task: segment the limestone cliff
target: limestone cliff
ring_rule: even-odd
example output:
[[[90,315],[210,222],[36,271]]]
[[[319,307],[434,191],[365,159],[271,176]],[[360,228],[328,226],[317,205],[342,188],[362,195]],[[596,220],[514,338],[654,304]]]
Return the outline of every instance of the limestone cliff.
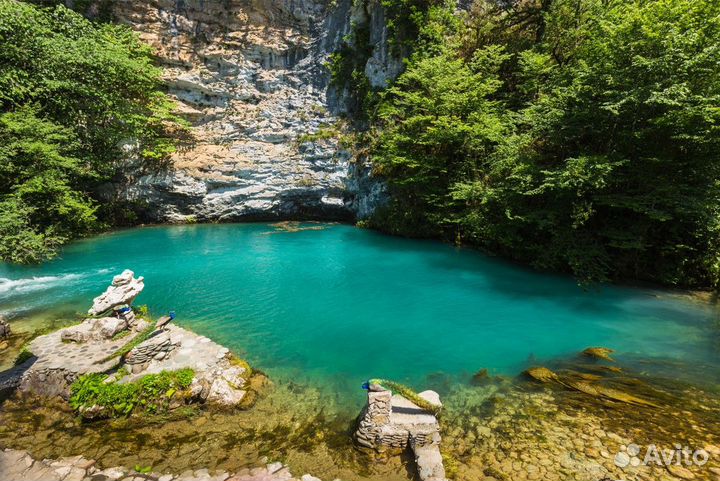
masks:
[[[170,171],[161,175],[147,175],[119,190],[121,198],[145,204],[154,221],[270,219],[274,218],[315,218],[346,219],[367,217],[384,194],[383,185],[369,176],[370,170],[340,146],[337,135],[327,133],[337,131],[343,95],[333,94],[324,63],[356,22],[369,22],[377,48],[368,63],[368,74],[375,86],[398,74],[402,63],[387,56],[381,7],[373,0],[366,5],[354,5],[348,0],[331,5],[324,0],[118,0],[112,3],[115,20],[130,25],[144,40],[156,48],[170,95],[178,101],[178,110],[192,125],[194,145],[175,154]]]

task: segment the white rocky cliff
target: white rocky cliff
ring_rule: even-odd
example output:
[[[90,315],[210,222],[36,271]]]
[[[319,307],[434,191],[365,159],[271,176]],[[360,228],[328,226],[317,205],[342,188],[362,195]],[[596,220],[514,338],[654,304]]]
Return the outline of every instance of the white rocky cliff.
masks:
[[[191,122],[194,144],[174,155],[171,170],[163,175],[144,175],[119,191],[121,198],[142,204],[152,221],[188,221],[293,218],[351,219],[367,217],[384,195],[382,184],[369,177],[370,168],[352,158],[338,143],[339,118],[331,112],[342,110],[342,97],[329,88],[329,74],[323,63],[350,31],[352,22],[368,22],[378,47],[367,65],[372,84],[381,84],[399,72],[400,60],[388,58],[381,8],[376,1],[353,6],[349,0],[331,4],[323,0],[212,0],[150,0],[145,2],[113,1],[115,20],[130,25],[148,43],[156,48],[172,98],[178,100],[178,112]]]

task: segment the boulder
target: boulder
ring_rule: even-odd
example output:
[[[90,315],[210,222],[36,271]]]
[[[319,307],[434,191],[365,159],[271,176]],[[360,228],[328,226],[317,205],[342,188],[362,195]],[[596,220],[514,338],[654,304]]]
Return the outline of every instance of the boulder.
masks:
[[[584,356],[596,359],[604,360],[613,362],[615,360],[610,356],[614,351],[613,349],[602,347],[590,347],[581,352]]]
[[[119,306],[131,304],[144,288],[144,278],[141,276],[135,279],[133,271],[129,270],[125,270],[122,274],[114,277],[112,283],[103,294],[97,297],[93,301],[93,305],[88,312],[91,315],[97,315]]]
[[[210,387],[207,401],[224,406],[236,406],[241,402],[247,391],[233,388],[228,381],[221,377],[215,379]]]
[[[0,316],[0,341],[6,340],[10,337],[11,333],[11,329],[9,323],[5,317],[1,315]]]
[[[110,339],[120,332],[128,328],[128,324],[124,319],[112,317],[106,317],[97,319],[88,319],[79,325],[68,328],[61,332],[61,339],[65,342],[85,342],[93,340],[105,340]]]
[[[554,382],[558,382],[558,377],[556,373],[547,368],[543,367],[532,367],[523,372],[525,375],[532,379],[543,383]]]

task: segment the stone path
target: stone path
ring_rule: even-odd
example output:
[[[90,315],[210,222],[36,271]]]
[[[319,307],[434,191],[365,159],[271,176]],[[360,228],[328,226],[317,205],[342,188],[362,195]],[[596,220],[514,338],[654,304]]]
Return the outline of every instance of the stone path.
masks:
[[[206,469],[185,472],[179,475],[154,473],[141,474],[125,468],[115,467],[102,470],[95,466],[96,462],[79,456],[61,458],[57,460],[34,460],[26,451],[6,449],[0,452],[0,479],[4,481],[320,481],[319,479],[306,474],[299,478],[294,478],[287,467],[278,462],[255,468],[242,470],[237,473],[211,472]]]
[[[118,364],[121,360],[117,357],[105,362],[101,361],[121,348],[140,333],[133,331],[128,335],[118,339],[98,340],[83,343],[63,342],[61,336],[64,330],[60,330],[37,338],[30,343],[29,350],[38,358],[33,365],[33,370],[50,369],[65,369],[72,365],[73,371],[85,373],[104,372]]]
[[[137,330],[131,330],[129,334],[118,339],[96,340],[80,343],[62,341],[62,335],[66,328],[34,339],[27,348],[35,356],[14,369],[0,375],[0,385],[10,387],[18,387],[21,391],[30,392],[47,397],[60,396],[67,399],[70,395],[70,384],[82,374],[105,372],[119,365],[121,359],[117,357],[103,361],[140,334]]]

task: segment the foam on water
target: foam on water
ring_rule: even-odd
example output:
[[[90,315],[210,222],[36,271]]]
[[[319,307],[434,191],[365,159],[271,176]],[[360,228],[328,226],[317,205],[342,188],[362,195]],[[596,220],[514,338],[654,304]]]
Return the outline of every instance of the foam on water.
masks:
[[[16,294],[20,294],[42,290],[54,287],[61,283],[66,284],[83,276],[79,274],[67,274],[59,276],[44,276],[21,279],[14,279],[0,278],[0,298]]]

